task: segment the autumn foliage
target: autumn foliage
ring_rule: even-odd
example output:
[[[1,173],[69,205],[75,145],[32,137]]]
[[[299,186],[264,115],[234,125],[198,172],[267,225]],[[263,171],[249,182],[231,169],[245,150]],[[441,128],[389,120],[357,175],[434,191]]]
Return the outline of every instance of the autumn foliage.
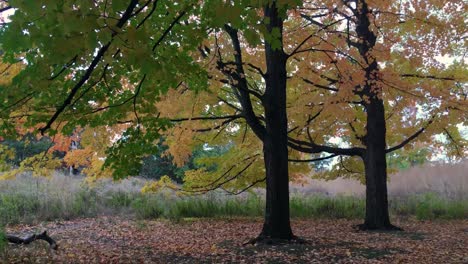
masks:
[[[138,174],[144,159],[164,150],[163,157],[170,157],[176,166],[183,167],[190,162],[196,164],[185,171],[183,186],[172,184],[166,176],[144,189],[151,192],[165,186],[186,193],[202,193],[220,188],[233,195],[258,187],[266,187],[266,210],[264,227],[259,238],[294,239],[289,222],[289,181],[300,182],[315,169],[316,162],[325,162],[327,169],[315,174],[320,178],[354,177],[366,184],[366,215],[363,229],[394,229],[388,214],[387,183],[387,157],[395,151],[406,152],[422,146],[430,148],[426,159],[441,157],[455,161],[466,156],[467,138],[460,132],[467,127],[467,90],[465,5],[459,1],[418,1],[338,0],[300,1],[295,0],[197,1],[114,1],[108,3],[84,1],[30,1],[2,3],[2,11],[15,8],[0,32],[4,67],[0,84],[0,138],[17,138],[28,133],[37,138],[45,136],[51,140],[50,148],[21,162],[19,167],[2,174],[1,178],[9,178],[27,169],[43,175],[60,167],[82,168],[89,179],[112,176],[117,179]],[[210,150],[214,148],[223,149],[218,154],[193,158],[194,149]],[[5,159],[14,154],[1,145],[0,158]]]

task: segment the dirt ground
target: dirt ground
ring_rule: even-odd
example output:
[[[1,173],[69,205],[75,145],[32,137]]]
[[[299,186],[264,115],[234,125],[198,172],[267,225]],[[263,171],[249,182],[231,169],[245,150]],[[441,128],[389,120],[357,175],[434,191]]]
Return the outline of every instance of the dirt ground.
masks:
[[[139,221],[113,217],[101,217],[99,218],[45,223],[34,226],[21,225],[7,227],[8,233],[23,236],[45,230],[59,243],[58,251],[51,250],[45,241],[37,241],[29,245],[9,245],[6,251],[0,254],[0,263],[468,263],[468,220],[427,222],[412,220],[401,221],[395,220],[395,224],[403,228],[404,232],[368,232],[358,231],[355,227],[360,221],[338,220],[292,220],[294,233],[307,240],[307,244],[251,245],[242,245],[261,231],[262,219],[187,219],[176,223],[164,220],[150,221]]]

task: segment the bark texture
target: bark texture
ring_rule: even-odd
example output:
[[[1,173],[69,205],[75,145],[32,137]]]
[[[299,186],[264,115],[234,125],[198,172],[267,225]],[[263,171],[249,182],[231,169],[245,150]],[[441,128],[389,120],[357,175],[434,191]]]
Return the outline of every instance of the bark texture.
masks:
[[[287,80],[286,69],[286,62],[287,58],[282,47],[273,47],[271,43],[265,42],[265,51],[267,71],[266,78],[266,89],[263,104],[265,111],[266,134],[263,141],[263,148],[266,172],[266,201],[265,220],[260,238],[286,239],[291,240],[293,236],[290,224],[289,195],[288,149],[286,99],[286,84]],[[282,36],[283,24],[283,20],[280,16],[276,7],[275,2],[272,5],[265,8],[265,16],[271,22],[266,26],[270,33],[274,28],[279,29]],[[282,37],[279,40],[282,45]]]
[[[376,43],[377,38],[374,32],[371,30],[369,17],[370,11],[365,0],[360,0],[358,4],[357,24],[356,31],[360,41],[357,45],[361,57],[365,60],[367,65],[365,69],[366,81],[362,91],[362,96],[367,115],[366,134],[364,141],[366,147],[366,151],[362,157],[364,161],[366,185],[366,212],[365,221],[361,228],[364,229],[394,229],[389,220],[387,185],[386,142],[386,124],[384,104],[382,100],[382,88],[377,83],[379,71],[378,64],[375,58],[370,53]]]
[[[364,225],[361,226],[365,229],[387,229],[391,227],[388,209],[387,186],[386,142],[386,131],[383,102],[377,98],[373,98],[367,107],[368,111],[367,122],[366,152],[363,158],[365,168],[366,190],[366,212]]]

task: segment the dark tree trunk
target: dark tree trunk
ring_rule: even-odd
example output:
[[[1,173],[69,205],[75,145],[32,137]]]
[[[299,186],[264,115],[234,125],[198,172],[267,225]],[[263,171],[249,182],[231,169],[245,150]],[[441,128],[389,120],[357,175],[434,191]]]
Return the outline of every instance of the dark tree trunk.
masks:
[[[365,168],[366,190],[366,212],[365,221],[361,228],[364,229],[395,229],[390,223],[388,210],[387,179],[386,148],[386,124],[384,104],[382,100],[382,90],[377,83],[379,71],[378,64],[375,58],[370,53],[376,44],[377,38],[373,31],[370,28],[369,14],[371,13],[365,0],[361,0],[357,2],[358,8],[356,32],[358,36],[362,41],[354,44],[358,49],[361,56],[365,61],[367,65],[365,69],[366,73],[366,83],[363,88],[361,95],[364,101],[367,115],[366,134],[364,142],[366,149],[363,158]]]
[[[266,43],[265,48],[267,72],[266,77],[266,89],[263,104],[265,111],[266,134],[263,141],[263,147],[266,172],[266,201],[265,220],[262,232],[259,238],[278,239],[292,239],[293,235],[290,225],[289,196],[288,160],[287,137],[286,89],[287,76],[286,73],[286,55],[281,47],[272,47],[270,43]],[[269,18],[271,22],[267,26],[269,33],[274,28],[279,28],[282,34],[283,25],[283,21],[278,12],[274,2],[271,6],[265,8],[265,17]],[[278,40],[282,43],[282,37]]]
[[[289,197],[289,183],[288,174],[287,151],[285,144],[279,144],[281,135],[272,135],[271,137],[267,136],[264,143],[264,156],[266,171],[266,199],[265,220],[260,238],[285,239],[291,239],[293,236],[290,224]],[[276,127],[276,124],[271,126],[271,128]]]
[[[381,99],[375,97],[370,99],[370,102],[367,106],[367,123],[366,152],[363,158],[365,167],[366,191],[366,209],[365,222],[361,227],[364,229],[390,229],[394,227],[390,224],[388,209],[387,188],[387,175],[386,152],[386,128],[384,112],[384,105]]]
[[[266,171],[266,205],[264,225],[260,236],[246,243],[253,243],[261,241],[270,242],[277,240],[295,240],[303,242],[293,236],[290,224],[289,197],[288,152],[286,97],[287,72],[286,67],[287,56],[282,48],[283,41],[282,36],[284,16],[279,15],[276,1],[271,1],[264,9],[265,21],[269,21],[266,25],[270,40],[265,42],[265,55],[267,72],[263,75],[266,85],[264,94],[260,96],[265,111],[263,124],[254,112],[246,80],[244,76],[241,46],[237,34],[237,30],[229,25],[225,25],[225,29],[232,39],[237,67],[234,77],[230,72],[224,73],[236,80],[236,93],[241,104],[246,121],[263,144],[264,159]],[[222,71],[225,66],[220,60],[219,67]],[[280,34],[271,34],[278,30]],[[271,41],[272,36],[276,38]]]

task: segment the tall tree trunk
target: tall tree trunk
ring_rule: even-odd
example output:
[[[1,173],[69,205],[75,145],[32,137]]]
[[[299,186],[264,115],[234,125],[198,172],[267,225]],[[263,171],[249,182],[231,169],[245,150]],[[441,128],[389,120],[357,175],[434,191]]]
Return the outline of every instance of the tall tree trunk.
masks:
[[[384,105],[382,101],[374,95],[367,107],[367,123],[366,152],[363,158],[365,167],[366,191],[366,212],[364,225],[362,225],[362,229],[387,229],[394,228],[390,223],[388,210],[387,187],[387,175],[386,152],[386,126],[384,113]]]
[[[280,38],[281,47],[272,47],[271,43],[265,42],[265,48],[267,72],[266,77],[266,89],[263,103],[265,111],[266,134],[263,143],[263,147],[266,172],[266,203],[265,220],[262,232],[260,238],[285,239],[292,239],[293,235],[290,225],[288,161],[287,136],[286,90],[287,75],[286,74],[286,62],[287,58],[282,47],[282,37]],[[273,28],[279,29],[282,36],[283,23],[283,19],[279,16],[275,1],[273,4],[265,8],[265,17],[268,17],[270,22],[267,26],[268,31],[271,32]]]
[[[365,104],[367,116],[366,134],[365,139],[366,150],[363,159],[365,168],[366,190],[366,214],[364,224],[360,226],[364,229],[391,229],[396,228],[391,225],[388,211],[387,178],[386,149],[386,124],[384,104],[382,100],[382,88],[378,86],[378,78],[379,71],[378,64],[375,57],[370,52],[375,46],[377,39],[375,33],[371,30],[369,16],[371,13],[365,0],[359,0],[357,3],[357,21],[356,32],[361,41],[357,45],[360,55],[365,61],[367,65],[365,69],[366,81],[361,95]]]
[[[261,238],[284,239],[291,239],[293,236],[290,224],[289,197],[289,181],[288,176],[287,149],[285,145],[280,143],[281,133],[276,133],[279,135],[267,136],[264,143],[264,156],[266,171],[266,204],[264,224],[260,236]],[[270,128],[277,127],[278,123],[274,125],[270,126]]]

